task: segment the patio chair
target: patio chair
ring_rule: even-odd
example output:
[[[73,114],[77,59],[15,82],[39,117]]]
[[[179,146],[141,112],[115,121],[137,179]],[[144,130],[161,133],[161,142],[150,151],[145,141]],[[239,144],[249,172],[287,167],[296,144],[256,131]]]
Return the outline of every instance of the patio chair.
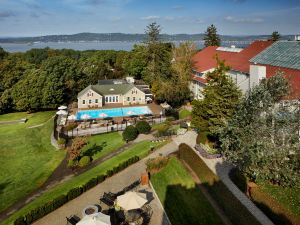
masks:
[[[80,220],[80,218],[78,216],[74,215],[73,215],[69,217],[66,217],[67,221],[67,225],[68,224],[76,225]]]
[[[105,193],[104,193],[102,197],[100,198],[100,202],[102,202],[110,207],[114,205],[114,199],[111,198],[109,194]]]

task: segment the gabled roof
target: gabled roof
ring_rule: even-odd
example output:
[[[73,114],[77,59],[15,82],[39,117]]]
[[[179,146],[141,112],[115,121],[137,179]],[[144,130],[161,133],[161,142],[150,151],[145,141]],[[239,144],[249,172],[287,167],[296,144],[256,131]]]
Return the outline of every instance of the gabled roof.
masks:
[[[264,50],[271,45],[272,45],[273,41],[263,41],[259,40],[261,41],[255,41],[252,43],[247,47],[240,52],[238,54],[234,55],[224,62],[228,65],[230,66],[232,70],[238,71],[249,74],[250,67],[250,63],[249,60]]]
[[[87,90],[91,90],[90,89],[103,96],[106,95],[112,95],[125,94],[133,88],[136,87],[132,84],[107,84],[103,85],[90,85],[84,89],[80,92],[79,91],[78,97],[79,97],[84,94]]]
[[[250,60],[251,63],[268,65],[293,69],[300,70],[300,42],[298,41],[277,41],[272,45]]]
[[[216,46],[208,46],[195,54],[192,59],[193,63],[193,69],[197,71],[198,72],[203,72],[216,67],[217,65],[215,57],[216,55],[220,58],[219,59],[227,61],[229,58],[233,56],[238,54],[238,52],[231,51],[217,50],[220,47]]]

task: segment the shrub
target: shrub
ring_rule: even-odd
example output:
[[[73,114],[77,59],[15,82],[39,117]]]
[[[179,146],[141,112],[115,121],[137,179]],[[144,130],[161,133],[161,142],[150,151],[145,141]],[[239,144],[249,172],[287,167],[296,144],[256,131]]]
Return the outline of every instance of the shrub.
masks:
[[[57,144],[60,145],[65,145],[66,141],[64,138],[60,138],[57,140]]]
[[[75,123],[70,123],[65,127],[66,131],[70,131],[76,128],[77,126],[77,124]]]
[[[127,126],[124,131],[122,135],[123,135],[123,139],[126,140],[131,141],[137,138],[138,134],[138,131],[134,126],[130,125],[131,126]]]
[[[185,122],[181,122],[180,124],[180,128],[183,128],[188,129],[188,124]]]
[[[69,201],[77,197],[83,193],[83,192],[82,188],[78,187],[72,189],[70,189],[67,194],[67,200]]]
[[[98,184],[97,179],[98,178],[94,178],[90,179],[84,186],[83,184],[83,191],[86,191],[90,189]]]
[[[148,159],[146,163],[147,169],[150,173],[155,173],[157,172],[166,166],[169,160],[169,158],[168,157],[158,156],[160,157]]]
[[[148,122],[144,121],[139,121],[138,123],[137,121],[136,127],[139,133],[143,134],[147,134],[151,131],[151,127]]]
[[[80,159],[79,164],[80,165],[78,166],[83,167],[87,166],[90,162],[91,161],[89,156],[84,156]]]
[[[72,168],[78,166],[78,161],[76,160],[68,160],[67,168],[68,166],[68,168]]]
[[[26,224],[24,216],[22,216],[18,218],[14,221],[14,225],[27,225],[27,222]]]

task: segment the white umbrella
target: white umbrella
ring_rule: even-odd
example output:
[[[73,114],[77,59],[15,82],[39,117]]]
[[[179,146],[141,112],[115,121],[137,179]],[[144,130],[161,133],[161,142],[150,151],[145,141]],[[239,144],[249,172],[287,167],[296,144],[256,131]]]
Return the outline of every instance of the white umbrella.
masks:
[[[67,115],[69,113],[67,111],[63,110],[59,110],[59,111],[55,113],[58,115]]]
[[[104,118],[104,117],[108,117],[108,115],[104,113],[100,113],[99,116],[99,117]]]
[[[91,118],[88,114],[83,114],[80,118],[84,120]]]
[[[100,212],[93,214],[84,216],[82,220],[81,220],[75,225],[111,225],[110,218],[111,217]]]
[[[123,195],[118,196],[117,199],[117,205],[126,210],[129,210],[141,208],[148,200],[147,201],[146,194],[144,193],[139,193],[130,191],[128,192],[127,192]]]
[[[68,120],[76,120],[76,116],[74,115],[70,115],[69,117],[68,115]]]
[[[67,106],[62,106],[58,107],[59,110],[63,110],[67,109]]]

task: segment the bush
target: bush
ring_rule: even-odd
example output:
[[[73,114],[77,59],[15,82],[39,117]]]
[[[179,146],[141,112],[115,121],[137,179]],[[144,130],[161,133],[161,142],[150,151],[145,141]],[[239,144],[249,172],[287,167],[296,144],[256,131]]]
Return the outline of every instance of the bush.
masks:
[[[83,191],[86,191],[90,189],[98,184],[97,179],[98,178],[93,178],[89,180],[83,187]]]
[[[83,167],[87,166],[90,162],[91,161],[89,156],[84,156],[80,159],[79,164],[80,165],[78,166]]]
[[[151,127],[148,122],[144,121],[139,121],[138,123],[137,121],[136,127],[139,133],[142,134],[147,134],[151,131]]]
[[[183,128],[188,129],[188,124],[185,122],[181,122],[180,124],[180,128]]]
[[[83,192],[82,188],[78,187],[75,188],[72,189],[71,188],[67,194],[67,200],[69,201],[77,197],[83,193]]]
[[[72,168],[78,166],[78,161],[76,160],[68,160],[67,168],[68,166],[68,168]]]
[[[215,201],[219,203],[219,205],[224,212],[228,217],[231,220],[232,224],[241,225],[247,224],[256,225],[260,224],[252,214],[248,210],[232,193],[227,187],[220,179],[220,178],[211,171],[194,150],[185,144],[180,144],[179,149],[179,158],[184,161],[192,168],[199,178],[204,186],[206,187],[209,193]]]
[[[66,131],[70,131],[76,128],[77,126],[77,124],[75,123],[70,123],[65,127]]]
[[[168,157],[158,156],[160,157],[148,159],[146,163],[147,168],[147,172],[148,171],[152,174],[157,172],[163,168],[168,164],[169,159]]]
[[[65,145],[66,143],[66,139],[62,138],[60,138],[57,140],[57,144],[60,145]]]
[[[130,125],[131,126],[127,126],[124,131],[122,135],[123,135],[123,139],[126,140],[131,141],[137,138],[138,134],[138,131],[134,126]]]
[[[18,218],[14,221],[14,225],[27,225],[27,222],[26,224],[24,216],[22,216]]]

